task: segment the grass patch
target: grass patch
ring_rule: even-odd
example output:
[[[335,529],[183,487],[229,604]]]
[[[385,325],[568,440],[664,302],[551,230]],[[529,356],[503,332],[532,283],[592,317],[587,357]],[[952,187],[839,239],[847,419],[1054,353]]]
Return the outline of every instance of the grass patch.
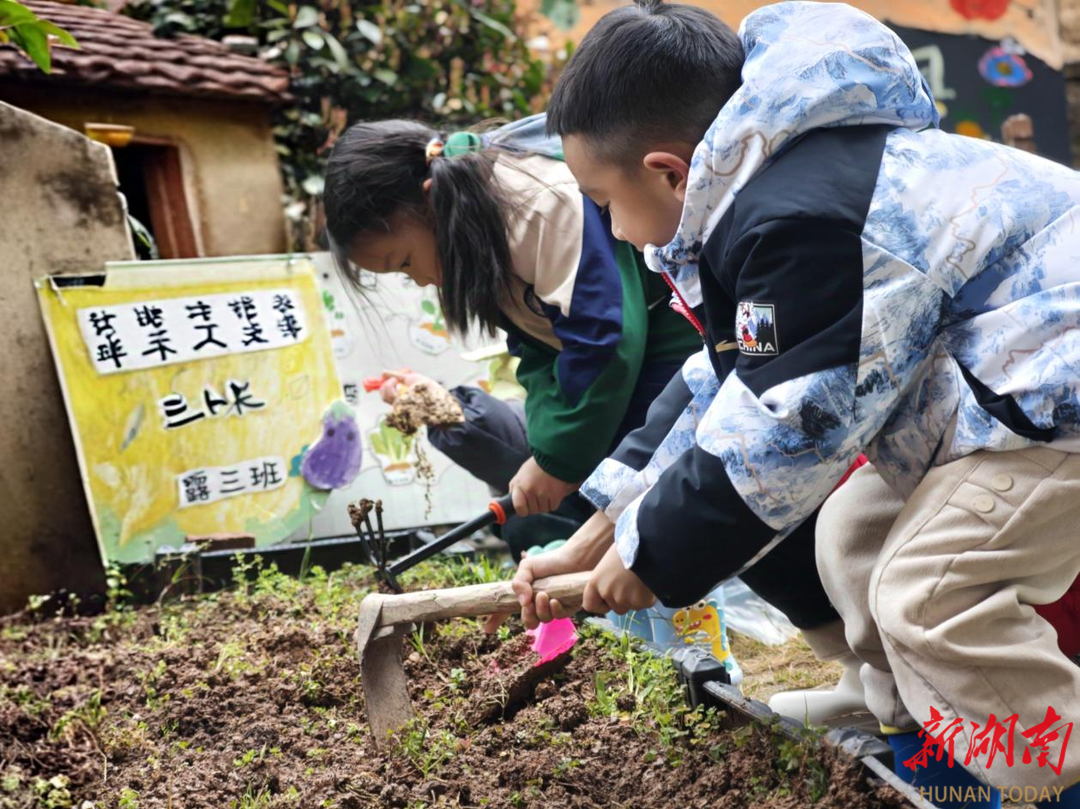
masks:
[[[838,663],[818,661],[804,640],[799,636],[780,646],[770,646],[731,630],[729,636],[730,648],[745,675],[741,688],[745,696],[765,702],[774,694],[783,691],[821,688],[835,685],[844,671]]]

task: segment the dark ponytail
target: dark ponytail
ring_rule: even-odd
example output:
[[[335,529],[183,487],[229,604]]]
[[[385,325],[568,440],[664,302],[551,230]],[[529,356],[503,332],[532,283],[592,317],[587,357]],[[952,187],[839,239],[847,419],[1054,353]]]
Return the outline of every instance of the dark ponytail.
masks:
[[[504,200],[494,179],[494,159],[491,153],[480,151],[449,157],[436,157],[431,164],[431,199],[434,211],[438,254],[442,264],[443,278],[441,301],[448,326],[463,334],[473,321],[489,334],[493,334],[500,321],[500,304],[509,294],[512,259],[508,242]]]
[[[505,212],[507,203],[494,180],[495,150],[487,149],[449,157],[437,156],[428,164],[426,149],[432,139],[445,137],[421,123],[395,120],[355,124],[337,140],[329,159],[324,194],[328,240],[339,270],[354,287],[359,288],[358,272],[347,256],[357,236],[368,231],[389,232],[391,217],[402,212],[428,223],[435,232],[438,257],[442,268],[440,298],[446,323],[454,332],[465,333],[474,322],[491,335],[500,324],[500,304],[509,292],[512,267]],[[429,209],[422,188],[425,179],[432,178]]]

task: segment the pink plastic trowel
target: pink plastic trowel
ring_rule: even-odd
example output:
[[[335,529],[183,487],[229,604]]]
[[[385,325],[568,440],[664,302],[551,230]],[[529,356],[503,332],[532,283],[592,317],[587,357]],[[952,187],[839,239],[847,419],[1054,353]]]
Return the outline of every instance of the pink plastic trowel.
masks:
[[[579,636],[571,618],[564,618],[541,624],[538,628],[526,630],[526,634],[533,638],[532,649],[539,655],[538,666],[550,661],[572,648]]]
[[[539,666],[552,660],[572,648],[578,638],[574,624],[570,618],[564,618],[541,624],[537,629],[526,630],[526,634],[533,638],[532,650],[539,654],[540,658],[536,665]],[[555,550],[565,544],[567,540],[559,539],[550,542],[543,546],[533,546],[522,555],[531,557]]]

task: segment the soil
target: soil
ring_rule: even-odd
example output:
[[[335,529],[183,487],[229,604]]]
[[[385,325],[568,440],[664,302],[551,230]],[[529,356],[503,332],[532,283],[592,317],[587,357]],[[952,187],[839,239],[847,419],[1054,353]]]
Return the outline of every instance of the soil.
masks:
[[[437,385],[424,382],[417,382],[395,398],[391,413],[386,418],[386,424],[407,435],[413,435],[424,425],[436,427],[464,423],[465,417],[459,403],[448,391]],[[417,475],[424,483],[425,509],[424,519],[428,518],[433,507],[432,490],[435,479],[434,469],[421,441],[416,444],[416,465]]]
[[[392,411],[386,418],[386,424],[409,436],[417,432],[421,426],[442,426],[464,422],[465,418],[460,406],[454,397],[445,389],[423,382],[411,386],[395,399]]]
[[[0,622],[0,808],[115,807],[126,809],[305,807],[670,807],[870,809],[902,805],[892,790],[872,790],[849,764],[817,749],[815,739],[794,747],[765,729],[720,730],[716,718],[686,709],[667,667],[590,628],[571,652],[539,669],[519,626],[503,637],[482,635],[473,621],[427,626],[406,647],[406,669],[419,719],[378,751],[367,729],[352,632],[360,596],[372,583],[355,570],[329,575],[316,571],[305,585],[267,571],[235,592],[89,618],[23,616]]]

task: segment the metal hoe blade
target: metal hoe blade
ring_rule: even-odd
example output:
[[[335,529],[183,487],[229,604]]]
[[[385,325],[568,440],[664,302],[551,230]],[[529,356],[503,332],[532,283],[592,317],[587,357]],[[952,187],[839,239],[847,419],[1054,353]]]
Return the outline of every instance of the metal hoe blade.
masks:
[[[518,610],[517,598],[509,582],[494,583],[393,595],[370,593],[361,601],[358,625],[355,635],[360,662],[366,709],[374,743],[378,748],[386,743],[388,735],[412,719],[414,714],[408,692],[407,681],[403,666],[402,641],[416,623],[459,617],[471,617],[501,612],[512,612]],[[569,610],[580,608],[585,586],[591,574],[583,572],[551,577],[534,582],[535,591],[545,591]]]

